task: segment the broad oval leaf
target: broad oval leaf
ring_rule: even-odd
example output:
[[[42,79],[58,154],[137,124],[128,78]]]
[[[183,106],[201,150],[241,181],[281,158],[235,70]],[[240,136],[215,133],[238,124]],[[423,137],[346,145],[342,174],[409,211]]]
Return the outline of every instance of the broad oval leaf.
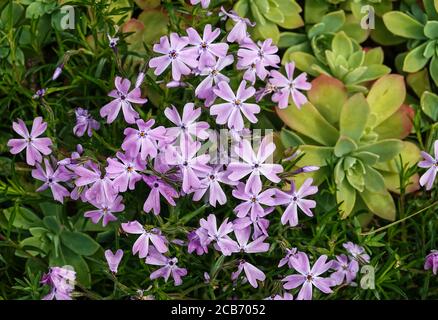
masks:
[[[61,239],[63,244],[70,249],[75,253],[79,255],[88,256],[93,255],[100,247],[100,245],[88,235],[83,233],[64,230],[61,233]]]

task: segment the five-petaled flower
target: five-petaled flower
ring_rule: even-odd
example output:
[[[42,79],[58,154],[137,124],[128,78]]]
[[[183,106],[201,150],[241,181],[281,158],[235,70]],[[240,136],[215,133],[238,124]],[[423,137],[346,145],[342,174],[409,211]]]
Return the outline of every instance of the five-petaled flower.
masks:
[[[152,244],[158,252],[163,253],[168,252],[167,240],[160,233],[155,230],[148,231],[137,221],[131,221],[126,223],[122,223],[122,228],[126,233],[133,234],[140,234],[139,238],[136,241],[133,246],[132,251],[134,255],[138,253],[140,258],[144,258],[148,255]]]
[[[418,166],[422,168],[428,168],[428,169],[421,177],[419,181],[420,185],[422,186],[426,185],[426,190],[430,190],[432,187],[438,172],[438,141],[437,139],[434,143],[434,154],[435,158],[434,158],[426,152],[422,151],[421,154],[423,156],[424,160],[419,162]]]
[[[269,81],[272,85],[276,87],[276,92],[272,96],[272,101],[277,102],[280,109],[288,108],[289,102],[290,95],[296,107],[301,108],[301,106],[307,102],[306,96],[298,90],[311,90],[311,84],[307,80],[307,73],[301,73],[298,77],[294,79],[293,75],[295,68],[295,64],[296,63],[292,62],[285,65],[287,77],[286,77],[276,70],[272,70],[270,73],[271,77]]]
[[[37,192],[43,191],[50,187],[54,199],[62,203],[64,198],[70,195],[69,191],[63,186],[59,182],[65,182],[70,181],[71,175],[63,166],[59,166],[54,170],[50,163],[48,159],[44,159],[45,167],[45,171],[42,167],[41,164],[37,163],[36,168],[32,170],[32,177],[36,179],[44,182],[42,186],[37,189]]]
[[[100,109],[100,114],[103,118],[107,117],[107,123],[112,123],[117,117],[121,108],[123,113],[125,121],[130,124],[134,123],[139,116],[139,115],[134,109],[131,103],[142,104],[146,103],[147,99],[141,98],[141,88],[135,88],[131,91],[129,91],[131,84],[130,79],[122,79],[121,77],[117,76],[115,80],[115,85],[116,89],[113,90],[107,95],[115,99]]]
[[[10,139],[7,144],[11,149],[10,152],[13,154],[17,154],[26,149],[26,160],[27,164],[33,166],[37,163],[39,163],[42,161],[42,157],[41,153],[44,155],[48,155],[53,151],[49,148],[52,144],[51,138],[37,138],[41,135],[46,131],[47,127],[47,123],[43,121],[42,117],[38,117],[34,119],[30,134],[23,120],[19,119],[18,118],[18,122],[13,122],[13,127],[14,131],[20,135],[24,139]]]

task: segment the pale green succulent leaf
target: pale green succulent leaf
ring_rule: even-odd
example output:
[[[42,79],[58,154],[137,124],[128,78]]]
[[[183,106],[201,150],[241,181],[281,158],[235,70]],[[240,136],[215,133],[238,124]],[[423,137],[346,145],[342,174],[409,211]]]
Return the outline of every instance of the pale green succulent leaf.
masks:
[[[328,147],[309,145],[301,145],[298,150],[301,153],[305,155],[298,161],[297,165],[302,167],[303,166],[310,165],[322,167],[326,166],[328,161],[332,158],[333,154],[333,147]]]
[[[375,47],[365,52],[365,55],[363,64],[367,66],[374,65],[376,64],[379,65],[383,63],[384,57],[383,49],[380,47]]]
[[[428,116],[434,121],[438,121],[438,96],[434,93],[427,91],[425,91],[421,96],[421,107],[424,113]]]
[[[357,142],[363,134],[367,123],[370,112],[370,109],[366,99],[361,93],[357,93],[348,99],[346,103],[343,105],[340,116],[340,124],[339,122],[340,134],[342,136],[346,136]]]
[[[395,157],[402,151],[403,147],[403,141],[396,139],[385,139],[387,140],[382,140],[375,143],[359,147],[357,151],[364,151],[368,152],[373,153],[379,156],[379,162],[385,162],[391,160]]]
[[[340,157],[341,157],[354,151],[357,149],[357,145],[353,140],[346,136],[341,136],[338,140],[335,146],[334,151],[335,156]]]
[[[376,215],[384,219],[391,221],[395,221],[396,211],[395,204],[393,199],[390,193],[386,190],[382,192],[378,193],[372,192],[368,190],[364,190],[360,195],[361,198],[367,206],[370,211]]]
[[[403,71],[413,73],[411,72],[416,72],[420,70],[426,65],[430,58],[425,57],[424,55],[424,51],[427,45],[427,42],[426,42],[410,51],[406,56],[404,59],[403,64]]]
[[[386,189],[385,186],[385,181],[380,173],[376,170],[369,166],[365,166],[366,174],[364,175],[365,181],[365,187],[372,192],[382,192]]]
[[[347,90],[342,82],[334,78],[323,75],[312,81],[312,89],[308,93],[309,100],[318,110],[325,119],[331,124],[336,127],[339,122],[340,112],[348,97]]]
[[[431,39],[437,39],[438,37],[438,21],[428,21],[424,27],[424,35]]]
[[[377,79],[391,72],[390,68],[384,65],[380,64],[374,64],[376,65],[371,65],[367,66],[366,70],[362,74],[358,80],[355,80],[359,83],[361,83]]]
[[[282,120],[291,128],[299,133],[304,135],[325,146],[334,146],[339,136],[337,129],[324,119],[324,118],[312,104],[308,102],[299,109],[292,102],[287,108],[283,109],[276,108],[277,113]]]
[[[387,13],[383,15],[383,20],[386,27],[394,34],[405,38],[412,39],[426,39],[423,30],[423,24],[413,18],[405,13],[398,11],[393,11]]]
[[[334,37],[332,41],[332,48],[333,52],[336,56],[340,55],[346,58],[348,58],[353,52],[353,45],[352,41],[343,31],[337,33]]]
[[[356,190],[344,179],[341,183],[337,185],[336,199],[338,203],[340,203],[339,209],[341,213],[341,217],[344,218],[348,217],[351,213],[354,207],[356,200]]]
[[[374,83],[369,92],[367,99],[371,113],[375,114],[376,120],[374,126],[378,125],[398,110],[404,101],[405,100],[406,92],[403,76],[394,74],[390,74],[382,77]]]
[[[436,85],[438,85],[438,58],[436,54],[432,57],[432,59],[429,68],[429,70],[431,77]]]
[[[365,183],[364,174],[360,172],[360,170],[351,169],[347,171],[346,176],[347,179],[351,186],[355,189],[360,192],[363,192],[365,188]]]
[[[303,52],[291,52],[288,56],[287,52],[286,52],[284,57],[282,63],[285,64],[291,61],[295,61],[296,68],[309,74],[313,76],[318,76],[320,72],[316,72],[312,67],[314,65],[318,65],[318,61],[317,60],[313,55]]]
[[[359,152],[356,152],[351,155],[353,156],[360,159],[365,165],[372,166],[377,163],[378,159],[379,161],[379,156],[375,154],[369,152],[363,151]]]

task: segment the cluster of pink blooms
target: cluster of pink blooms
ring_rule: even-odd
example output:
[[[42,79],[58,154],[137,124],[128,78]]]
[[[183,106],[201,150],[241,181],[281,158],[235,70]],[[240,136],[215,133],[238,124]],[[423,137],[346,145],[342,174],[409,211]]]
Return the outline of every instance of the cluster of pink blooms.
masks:
[[[234,26],[225,39],[238,45],[236,68],[245,72],[236,92],[230,87],[230,79],[220,72],[232,64],[236,57],[228,53],[229,44],[218,41],[222,31],[206,24],[202,36],[193,28],[186,29],[187,35],[182,36],[175,33],[163,37],[152,49],[161,56],[150,59],[149,64],[157,77],[170,67],[172,80],[168,87],[183,86],[182,76],[196,76],[201,80],[195,90],[196,97],[204,101],[204,109],[195,107],[194,103],[186,103],[181,114],[174,105],[165,109],[165,117],[173,124],[169,127],[157,125],[154,119],[142,120],[133,105],[146,103],[147,99],[141,97],[141,87],[145,74],[141,71],[132,90],[130,79],[115,77],[115,88],[107,95],[113,99],[100,109],[100,114],[109,124],[115,121],[121,110],[125,121],[131,126],[124,130],[125,137],[119,152],[108,158],[105,165],[83,158],[81,145],[68,158],[57,161],[51,154],[52,140],[40,137],[48,127],[40,116],[34,120],[30,134],[23,120],[13,123],[13,128],[23,139],[12,139],[7,143],[14,155],[26,150],[26,162],[33,167],[32,176],[43,183],[37,191],[50,189],[55,200],[62,202],[68,197],[88,203],[94,207],[83,215],[104,226],[118,219],[117,214],[124,211],[123,193],[134,190],[139,183],[144,183],[149,189],[143,208],[146,213],[160,214],[162,200],[175,207],[177,198],[190,195],[195,202],[205,198],[211,206],[223,205],[228,201],[223,186],[233,187],[232,196],[240,202],[234,209],[236,218],[230,222],[227,217],[218,227],[217,218],[214,214],[200,220],[200,227],[188,234],[188,252],[203,255],[212,247],[226,256],[239,254],[237,269],[230,277],[235,282],[244,273],[246,281],[256,288],[265,278],[264,272],[244,258],[248,255],[266,252],[271,248],[267,242],[269,223],[268,217],[277,205],[285,207],[281,222],[293,227],[298,224],[298,210],[311,218],[317,202],[306,198],[317,193],[318,189],[309,177],[298,189],[292,180],[290,191],[286,192],[272,186],[282,181],[278,175],[284,170],[282,166],[268,161],[276,149],[269,135],[264,137],[256,151],[245,137],[245,120],[256,124],[260,106],[248,101],[253,98],[256,102],[272,92],[272,100],[280,108],[285,108],[292,102],[299,108],[308,101],[300,91],[311,89],[304,72],[294,79],[294,62],[286,65],[286,76],[278,71],[280,59],[276,53],[278,49],[271,40],[255,43],[247,34],[247,27],[253,25],[249,20],[222,9],[223,15],[234,21]],[[291,250],[281,265],[287,264],[299,273],[285,277],[284,288],[288,290],[303,285],[297,299],[311,299],[313,285],[325,293],[330,293],[333,285],[352,282],[356,276],[359,258],[365,255],[356,247],[346,247],[352,257],[342,255],[329,264],[326,256],[319,257],[311,269],[307,254]],[[158,269],[150,275],[151,280],[161,277],[166,281],[171,277],[178,286],[188,271],[178,266],[178,259],[168,255],[170,242],[159,229],[146,227],[136,220],[122,223],[123,232],[139,236],[132,247],[132,253]],[[227,159],[228,166],[217,164],[208,154],[200,152],[203,141],[209,137],[209,123],[198,120],[206,109],[218,125],[226,125],[232,132],[233,150],[237,157]],[[85,109],[77,108],[76,113],[77,123],[73,131],[76,136],[90,135],[101,126]],[[124,252],[120,249],[114,254],[108,249],[105,254],[110,270],[115,274]],[[58,298],[67,291],[60,290],[55,275],[44,278],[56,289],[52,295]],[[253,87],[257,79],[265,82],[265,87],[257,90]],[[336,270],[329,279],[320,276],[331,268]],[[207,8],[210,1],[191,1]],[[308,172],[319,168],[309,167],[296,172]],[[292,297],[287,293],[284,298]]]
[[[51,267],[48,273],[44,274],[41,281],[42,284],[47,285],[51,287],[49,294],[44,297],[43,300],[54,300],[52,299],[61,300],[72,300],[71,295],[74,289],[76,277],[76,272],[69,266],[64,267]]]

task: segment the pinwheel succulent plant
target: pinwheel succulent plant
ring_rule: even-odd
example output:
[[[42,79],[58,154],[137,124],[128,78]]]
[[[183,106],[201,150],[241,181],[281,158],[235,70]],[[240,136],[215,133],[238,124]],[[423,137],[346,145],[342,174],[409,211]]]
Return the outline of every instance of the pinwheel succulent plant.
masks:
[[[401,140],[408,135],[412,127],[412,109],[403,104],[406,92],[403,77],[391,74],[381,78],[373,84],[367,96],[362,93],[358,93],[349,96],[344,84],[338,80],[324,75],[318,77],[312,83],[312,88],[308,93],[309,102],[299,109],[293,104],[285,109],[277,109],[278,115],[297,135],[287,130],[287,134],[293,136],[294,143],[304,155],[296,165],[301,166],[312,165],[321,166],[320,170],[303,175],[303,179],[312,176],[316,183],[321,183],[333,174],[337,189],[336,196],[344,219],[353,212],[368,208],[369,211],[385,219],[394,220],[396,211],[393,199],[389,191],[399,192],[400,186],[399,176],[400,158],[404,165],[413,165],[419,160],[419,150],[414,144]],[[412,176],[407,191],[412,191],[418,189],[418,176]]]
[[[259,39],[263,39],[272,38],[274,43],[278,42],[280,35],[279,27],[286,29],[294,29],[303,26],[304,23],[300,15],[302,10],[295,0],[278,0],[274,1],[268,0],[240,0],[234,5],[234,10],[242,17],[246,17],[257,24],[255,26],[251,31],[254,38]]]
[[[394,34],[407,39],[408,52],[402,54],[403,60],[403,64],[402,68],[404,72],[413,73],[419,71],[427,65],[431,76],[436,85],[438,85],[438,54],[436,49],[438,42],[438,2],[431,0],[423,0],[424,12],[418,4],[411,4],[412,12],[392,11],[387,13],[383,16],[383,20],[387,28]]]
[[[290,61],[295,61],[297,68],[311,75],[316,76],[323,74],[336,78],[342,81],[350,92],[367,92],[365,82],[377,79],[382,76],[389,73],[391,69],[383,64],[383,52],[381,48],[377,47],[369,50],[365,50],[354,40],[349,37],[342,31],[335,34],[325,33],[320,37],[315,37],[312,41],[312,49],[313,55],[307,52],[301,51],[288,52],[284,55],[282,63],[286,63]]]

